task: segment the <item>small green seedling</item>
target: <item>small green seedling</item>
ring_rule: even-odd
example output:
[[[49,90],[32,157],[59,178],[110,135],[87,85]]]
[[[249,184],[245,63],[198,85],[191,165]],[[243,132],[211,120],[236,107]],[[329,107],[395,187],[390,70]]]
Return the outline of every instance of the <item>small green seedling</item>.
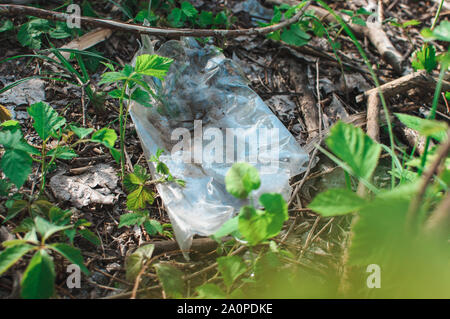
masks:
[[[70,263],[75,264],[88,276],[89,272],[83,262],[83,258],[79,250],[71,245],[60,242],[49,243],[50,239],[63,232],[70,236],[75,233],[77,228],[90,224],[85,221],[81,221],[77,224],[73,225],[66,225],[70,220],[70,214],[52,205],[49,211],[50,220],[47,220],[40,216],[36,216],[23,221],[20,231],[27,229],[25,236],[21,239],[5,241],[1,244],[6,248],[0,254],[0,276],[2,274],[27,254],[32,253],[32,257],[23,275],[21,283],[21,294],[22,298],[36,299],[39,298],[50,298],[54,293],[55,269],[52,256],[54,252],[66,258]]]
[[[39,102],[30,106],[27,110],[28,113],[33,120],[33,126],[41,141],[40,149],[29,144],[24,138],[19,123],[13,120],[7,121],[1,124],[0,137],[0,144],[4,147],[5,151],[1,159],[0,167],[7,177],[19,188],[25,183],[32,170],[33,161],[39,163],[41,167],[41,192],[44,188],[46,183],[46,175],[54,163],[56,159],[69,160],[77,156],[73,148],[78,144],[89,142],[100,143],[107,147],[112,152],[113,156],[117,154],[114,146],[117,136],[113,129],[104,128],[93,133],[91,137],[87,138],[94,130],[89,128],[82,128],[72,124],[67,125],[65,118],[60,116],[51,106],[44,102]],[[69,132],[73,132],[80,139],[72,144],[68,142],[67,137]],[[49,145],[57,145],[52,147]]]

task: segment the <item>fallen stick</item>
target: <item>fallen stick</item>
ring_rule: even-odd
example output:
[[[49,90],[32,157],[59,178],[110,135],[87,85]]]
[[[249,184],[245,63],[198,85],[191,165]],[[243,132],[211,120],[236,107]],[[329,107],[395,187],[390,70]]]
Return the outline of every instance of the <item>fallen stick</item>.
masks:
[[[112,34],[112,30],[103,28],[97,28],[70,42],[60,47],[59,49],[72,49],[82,51],[88,49],[105,40],[109,38]],[[61,51],[62,56],[67,59],[71,56],[71,52],[67,51]],[[54,58],[53,53],[48,56]]]
[[[109,29],[116,29],[133,32],[158,36],[173,37],[189,36],[198,37],[219,36],[224,37],[229,36],[252,35],[260,35],[270,33],[281,29],[297,22],[312,2],[308,1],[294,16],[278,24],[269,26],[246,29],[229,30],[223,29],[185,29],[165,28],[149,27],[131,24],[112,20],[87,17],[83,16],[79,17],[81,24],[89,24],[98,27]],[[65,13],[58,12],[32,7],[20,5],[0,4],[0,15],[13,15],[20,16],[29,15],[51,20],[66,21],[71,16]]]
[[[437,84],[437,80],[432,76],[428,74],[423,70],[414,72],[384,84],[379,87],[385,97],[387,98],[397,94],[403,93],[411,89],[416,88],[425,88],[429,89]],[[356,102],[361,103],[371,95],[378,92],[378,88],[374,88],[356,97]],[[445,91],[450,91],[450,83],[444,80],[442,90]]]

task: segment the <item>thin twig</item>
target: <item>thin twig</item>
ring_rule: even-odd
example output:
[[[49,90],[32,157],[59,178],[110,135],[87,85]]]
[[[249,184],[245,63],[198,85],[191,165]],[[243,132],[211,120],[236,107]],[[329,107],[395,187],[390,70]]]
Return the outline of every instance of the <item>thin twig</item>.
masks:
[[[270,33],[281,29],[299,21],[301,17],[312,2],[308,1],[303,6],[294,16],[278,24],[269,26],[245,29],[225,30],[227,29],[187,29],[165,28],[149,27],[125,23],[113,20],[92,18],[83,16],[79,17],[81,24],[88,24],[103,28],[124,30],[125,31],[158,36],[173,37],[189,36],[198,37],[220,36],[218,37],[249,35],[260,35]],[[28,6],[7,4],[0,4],[0,15],[11,15],[22,16],[29,15],[46,19],[60,21],[66,21],[69,16],[65,13],[57,12]]]

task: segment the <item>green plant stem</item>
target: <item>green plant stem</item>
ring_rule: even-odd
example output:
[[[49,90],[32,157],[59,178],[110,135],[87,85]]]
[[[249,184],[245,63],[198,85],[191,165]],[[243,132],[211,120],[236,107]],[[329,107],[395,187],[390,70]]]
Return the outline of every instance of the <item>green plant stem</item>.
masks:
[[[389,114],[390,114],[382,91],[380,89],[380,84],[376,75],[368,58],[360,44],[351,30],[342,18],[338,15],[322,0],[316,0],[319,4],[323,6],[328,12],[330,12],[339,23],[344,28],[346,32],[350,37],[357,48],[365,63],[368,68],[372,78],[377,88],[378,93],[382,104],[388,128],[391,152],[395,157],[395,145],[393,132],[392,125]],[[395,188],[395,177],[392,173],[391,178],[391,188]],[[392,171],[394,170],[395,166],[393,158],[391,161]]]
[[[438,80],[435,90],[432,107],[430,113],[428,117],[428,119],[433,120],[435,117],[440,94],[442,88],[442,84],[445,74],[446,69],[445,68],[441,66],[441,69]],[[419,176],[422,175],[425,166],[428,153],[428,149],[431,141],[431,137],[428,136],[426,140],[424,151],[421,160],[420,166],[418,170]]]
[[[432,23],[431,30],[435,30],[434,29],[437,24],[437,22],[438,20],[443,6],[444,0],[440,0],[442,1],[440,3],[434,19]]]
[[[46,145],[47,141],[43,141],[42,145],[41,154],[42,159],[41,162],[41,180],[40,195],[43,191],[45,186],[46,178],[45,180],[46,174],[46,163],[45,159],[46,155]]]

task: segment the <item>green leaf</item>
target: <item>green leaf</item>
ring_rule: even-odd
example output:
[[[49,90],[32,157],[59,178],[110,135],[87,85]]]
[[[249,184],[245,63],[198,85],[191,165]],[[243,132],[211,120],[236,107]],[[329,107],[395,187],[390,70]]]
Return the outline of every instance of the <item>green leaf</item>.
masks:
[[[158,162],[156,166],[156,172],[163,175],[170,175],[170,173],[169,169],[166,164],[162,162]]]
[[[138,87],[136,87],[131,96],[131,100],[135,101],[143,106],[148,107],[152,107],[152,105],[150,102],[151,97],[150,97],[149,93],[145,91]]]
[[[218,269],[222,276],[225,284],[229,289],[236,279],[241,275],[246,272],[247,268],[246,264],[243,261],[241,257],[237,256],[225,256],[217,258]]]
[[[360,208],[364,207],[367,203],[364,199],[360,197],[353,192],[347,189],[329,189],[317,195],[314,199],[308,206],[309,208],[325,217],[332,216],[342,215],[358,211]]]
[[[331,150],[352,169],[353,173],[358,177],[368,180],[371,176],[377,165],[377,164],[381,150],[381,146],[365,134],[361,129],[349,124],[340,121],[331,128],[329,137],[326,139],[326,143]]]
[[[78,229],[79,234],[85,239],[97,246],[101,244],[100,240],[93,232],[88,229],[84,228],[86,229]]]
[[[281,40],[287,43],[292,45],[299,46],[305,45],[309,42],[310,36],[300,28],[300,26],[296,24],[290,26],[290,28],[284,28],[282,33],[281,34]]]
[[[83,272],[87,275],[89,275],[89,271],[84,264],[83,258],[81,254],[80,250],[66,244],[62,243],[56,243],[49,246],[51,248],[60,254],[72,263],[78,265]]]
[[[140,247],[134,252],[129,256],[127,257],[126,262],[126,279],[129,281],[134,281],[142,268],[145,262],[147,262],[152,256],[154,249],[154,244],[148,244]]]
[[[282,222],[286,221],[289,217],[287,204],[283,198],[281,194],[275,193],[265,193],[260,196],[259,201],[265,209],[266,213],[273,215],[275,218],[279,218]]]
[[[91,140],[93,142],[98,142],[102,144],[108,148],[113,148],[115,143],[117,139],[117,135],[115,131],[112,129],[107,128],[103,128],[92,134]]]
[[[127,208],[131,210],[135,210],[144,209],[148,203],[149,205],[153,204],[154,200],[154,193],[146,187],[142,186],[139,186],[138,188],[129,194],[128,193],[127,200]]]
[[[450,23],[448,20],[444,20],[434,29],[433,34],[434,38],[435,38],[438,40],[449,42],[450,42]]]
[[[1,160],[0,166],[3,171],[8,178],[19,188],[24,184],[30,174],[32,170],[32,159],[28,153],[21,150],[15,149],[17,150],[6,150]]]
[[[146,220],[146,216],[143,216],[143,214],[133,212],[135,213],[130,213],[124,214],[120,216],[120,222],[118,227],[120,228],[124,226],[129,226],[140,225]]]
[[[198,13],[198,12],[194,6],[190,3],[186,1],[184,1],[181,5],[181,9],[182,11],[187,17],[192,18],[196,17]]]
[[[101,84],[114,83],[124,80],[128,80],[128,76],[121,72],[106,72],[101,75],[101,79],[98,84],[101,85]]]
[[[352,23],[357,25],[366,26],[366,23],[361,17],[355,16],[351,18],[352,22]]]
[[[79,139],[83,139],[84,138],[93,132],[95,130],[92,128],[85,128],[79,127],[74,124],[70,124],[69,126],[72,131],[76,134]]]
[[[221,290],[217,285],[210,283],[208,283],[198,287],[194,290],[199,294],[199,298],[206,299],[226,299],[226,293]]]
[[[158,234],[156,233],[162,234],[163,232],[163,228],[161,224],[157,221],[152,219],[148,220],[146,220],[143,225],[147,233],[151,236]]]
[[[127,191],[131,192],[137,189],[139,185],[140,186],[143,186],[150,177],[150,175],[148,174],[146,169],[140,165],[136,164],[133,169],[133,173],[131,173],[125,176],[124,181],[124,185]]]
[[[238,235],[238,220],[239,222],[238,216],[235,216],[224,223],[216,233],[212,236],[214,240],[218,241],[222,238],[230,234]],[[236,236],[239,237],[241,236]]]
[[[421,49],[415,52],[412,62],[412,67],[413,67],[415,71],[424,69],[425,70],[430,73],[432,71],[437,67],[436,55],[436,51],[433,45],[431,45],[425,44]]]
[[[28,244],[21,244],[19,245],[15,245],[7,248],[1,252],[0,253],[0,275],[1,275],[14,264],[24,255],[36,247]]]
[[[67,146],[59,146],[59,147],[52,149],[47,153],[47,156],[50,157],[54,156],[59,159],[68,160],[72,159],[78,156],[75,152],[74,150]]]
[[[14,26],[11,20],[5,20],[3,24],[0,28],[0,33],[3,32],[13,30]]]
[[[23,24],[20,28],[17,37],[22,46],[26,46],[35,49],[40,50],[42,42],[41,38],[44,33],[48,32],[50,28],[50,24],[48,20],[43,19],[33,18],[28,22]]]
[[[155,266],[158,277],[163,288],[165,292],[168,297],[179,298],[183,297],[184,288],[183,273],[175,267],[159,263],[155,265]]]
[[[33,126],[40,137],[45,141],[53,133],[65,124],[66,121],[64,117],[58,116],[58,114],[51,106],[44,102],[39,102],[34,104],[27,108],[28,114],[32,117],[34,121]]]
[[[35,155],[40,155],[41,153],[39,150],[33,147],[26,142],[20,129],[20,126],[12,125],[8,125],[3,128],[0,132],[0,143],[7,149],[15,150],[19,150]]]
[[[377,198],[369,205],[361,209],[356,223],[352,229],[353,233],[352,244],[349,249],[349,265],[360,265],[365,267],[369,264],[375,263],[379,265],[383,268],[383,262],[397,255],[401,255],[402,239],[404,232],[407,213],[411,196],[404,198],[397,196],[391,196]]]
[[[259,188],[261,183],[257,169],[251,165],[247,163],[235,163],[232,167],[226,174],[225,179],[226,189],[229,193],[238,198],[246,198],[251,191]]]
[[[27,299],[43,299],[50,298],[54,292],[54,285],[55,275],[54,264],[52,259],[45,250],[39,250],[32,258],[23,275],[21,285],[22,289],[21,294],[22,298]]]
[[[72,225],[66,226],[59,226],[51,223],[39,216],[36,216],[34,220],[36,228],[36,231],[43,237],[44,241],[47,239],[52,235],[57,232],[67,229],[72,228]]]
[[[238,228],[240,232],[244,237],[248,241],[249,245],[255,245],[269,238],[269,232],[268,230],[272,221],[272,216],[268,215],[264,211],[258,210],[251,206],[243,206],[240,211],[240,213],[238,216]]]
[[[446,133],[448,127],[447,123],[439,121],[424,119],[406,114],[396,113],[395,114],[403,124],[412,129],[418,131],[422,135],[428,137],[428,136],[433,138],[440,142],[446,139],[447,134]]]
[[[214,22],[213,12],[202,11],[199,16],[199,25],[202,27],[207,27],[213,24]]]
[[[179,27],[183,26],[184,19],[182,18],[186,18],[182,15],[182,10],[179,8],[174,8],[171,12],[167,17],[167,18],[169,22],[172,27]]]
[[[143,54],[137,57],[135,69],[136,72],[143,75],[152,76],[156,77],[162,80],[168,71],[170,66],[173,61],[173,59],[156,55]]]
[[[12,203],[14,204],[9,208],[8,213],[4,221],[5,222],[13,218],[18,214],[27,208],[28,208],[28,202],[25,200],[16,200]]]
[[[214,21],[214,25],[218,26],[222,25],[224,26],[228,26],[228,18],[227,14],[223,11],[221,11],[215,16]]]

